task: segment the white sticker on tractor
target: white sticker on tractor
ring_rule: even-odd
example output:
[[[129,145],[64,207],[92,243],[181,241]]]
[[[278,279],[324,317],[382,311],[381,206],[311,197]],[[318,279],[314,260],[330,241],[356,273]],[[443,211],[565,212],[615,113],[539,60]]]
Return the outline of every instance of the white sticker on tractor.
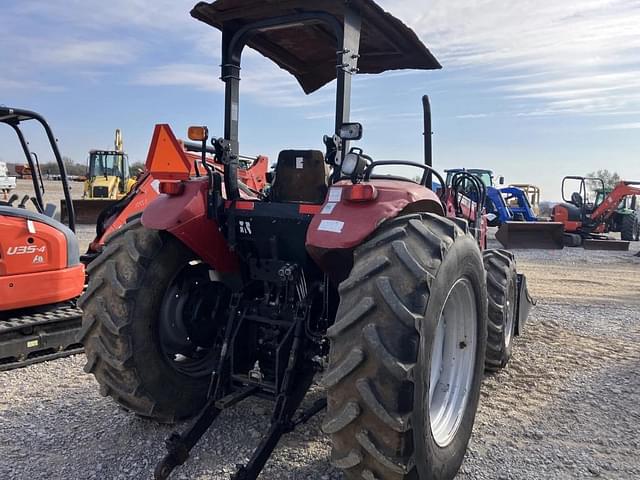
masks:
[[[36,232],[35,226],[32,220],[27,220],[27,228],[29,233],[31,234],[35,234]]]
[[[302,157],[296,157],[296,169],[303,169],[304,167],[304,158]]]
[[[331,214],[333,211],[336,205],[336,203],[327,203],[323,208],[321,211],[321,214]]]
[[[342,188],[336,187],[332,187],[329,191],[329,197],[328,201],[331,202],[340,202],[342,194]]]
[[[318,227],[318,231],[323,231],[335,233],[341,233],[344,226],[344,222],[340,221],[332,220],[322,220]]]
[[[251,225],[250,221],[239,221],[240,232],[241,234],[245,234],[252,235],[252,232]]]

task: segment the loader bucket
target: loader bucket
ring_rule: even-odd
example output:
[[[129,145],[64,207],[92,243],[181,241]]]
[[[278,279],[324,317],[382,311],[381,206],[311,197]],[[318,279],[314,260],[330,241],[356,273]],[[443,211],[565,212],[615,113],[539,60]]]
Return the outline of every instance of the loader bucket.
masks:
[[[526,276],[523,274],[518,274],[517,277],[518,292],[517,315],[516,334],[520,335],[524,332],[529,314],[532,307],[536,305],[536,301],[530,296],[527,286]]]
[[[499,227],[495,238],[507,249],[564,249],[564,225],[560,222],[506,222]]]
[[[583,242],[583,248],[586,250],[599,250],[622,251],[628,251],[630,246],[630,242],[626,241],[610,239],[585,239]]]
[[[77,224],[88,224],[95,225],[100,214],[104,210],[108,208],[118,201],[114,199],[72,199]],[[68,214],[65,200],[61,200],[61,221],[66,221]]]

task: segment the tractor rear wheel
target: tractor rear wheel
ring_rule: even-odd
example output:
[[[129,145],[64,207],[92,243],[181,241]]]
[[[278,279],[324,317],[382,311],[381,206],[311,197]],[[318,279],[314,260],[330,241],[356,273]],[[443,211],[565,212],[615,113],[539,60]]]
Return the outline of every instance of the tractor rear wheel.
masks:
[[[83,325],[80,335],[87,357],[85,371],[93,374],[100,385],[100,394],[110,396],[123,407],[142,416],[169,423],[190,417],[198,413],[206,398],[210,377],[218,359],[225,314],[228,307],[229,291],[222,283],[213,281],[210,268],[198,261],[194,253],[174,237],[143,227],[139,218],[122,228],[108,239],[103,253],[89,265],[89,287],[79,303],[83,311]]]
[[[639,226],[638,219],[635,213],[630,213],[632,214],[624,215],[622,219],[620,233],[621,231],[621,239],[625,241],[637,241],[639,234]]]
[[[505,250],[488,250],[483,253],[484,264],[487,276],[488,308],[488,328],[485,367],[486,371],[496,371],[505,367],[511,357],[512,341],[516,331],[517,299],[517,275],[515,261],[512,253]]]
[[[347,478],[371,480],[452,479],[462,463],[475,418],[484,364],[487,308],[485,274],[480,251],[465,222],[456,222],[430,213],[397,218],[356,250],[351,274],[339,287],[341,299],[335,323],[328,331],[331,342],[329,369],[323,380],[328,389],[328,405],[323,430],[333,437],[332,463],[343,470]]]

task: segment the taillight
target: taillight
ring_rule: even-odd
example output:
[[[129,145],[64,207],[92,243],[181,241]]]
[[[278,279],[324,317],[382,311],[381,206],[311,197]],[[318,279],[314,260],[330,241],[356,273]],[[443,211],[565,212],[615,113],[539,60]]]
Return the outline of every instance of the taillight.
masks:
[[[173,196],[180,195],[184,192],[184,183],[180,181],[161,181],[159,184],[159,191],[161,194],[165,194]]]
[[[353,202],[366,202],[371,201],[376,199],[378,195],[378,191],[373,185],[369,184],[354,184],[349,187],[345,188],[345,200]]]

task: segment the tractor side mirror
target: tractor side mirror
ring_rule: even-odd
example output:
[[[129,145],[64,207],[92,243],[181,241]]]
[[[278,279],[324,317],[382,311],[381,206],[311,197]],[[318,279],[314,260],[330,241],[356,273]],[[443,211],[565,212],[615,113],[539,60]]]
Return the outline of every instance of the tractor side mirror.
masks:
[[[197,141],[204,142],[208,139],[208,128],[205,126],[190,126],[188,129],[188,138],[193,141]]]
[[[505,180],[504,176],[500,176],[499,179],[499,183],[500,185],[504,185],[505,184]]]
[[[361,140],[363,133],[363,128],[361,124],[353,122],[355,123],[344,123],[340,128],[339,133],[339,137],[343,140]]]

